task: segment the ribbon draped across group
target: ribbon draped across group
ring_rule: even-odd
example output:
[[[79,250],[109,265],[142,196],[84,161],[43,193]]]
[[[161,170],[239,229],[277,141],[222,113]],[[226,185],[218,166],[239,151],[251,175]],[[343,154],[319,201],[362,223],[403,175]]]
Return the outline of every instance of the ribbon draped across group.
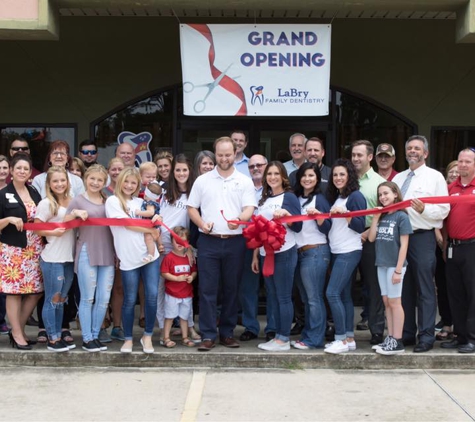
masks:
[[[285,241],[285,236],[286,230],[283,224],[288,223],[334,218],[350,218],[391,212],[407,208],[411,206],[411,201],[410,199],[382,208],[377,208],[354,211],[338,214],[322,213],[311,215],[305,215],[287,216],[276,219],[269,220],[259,215],[252,217],[251,221],[247,222],[236,220],[227,220],[229,224],[246,225],[247,227],[243,229],[243,236],[247,239],[246,244],[248,248],[254,249],[260,247],[264,247],[266,254],[263,267],[263,276],[268,277],[274,273],[274,255],[276,251],[280,250]],[[463,195],[461,196],[454,196],[432,197],[416,198],[427,204],[442,204],[446,203],[450,204],[470,202],[475,203],[475,195]]]
[[[351,218],[390,212],[411,207],[411,200],[406,200],[386,207],[354,211],[339,214],[323,213],[308,215],[287,216],[270,220],[258,215],[252,217],[251,221],[247,222],[239,220],[227,220],[222,211],[221,213],[228,223],[248,226],[243,231],[243,236],[247,239],[246,246],[252,250],[263,246],[266,252],[263,269],[263,273],[266,278],[274,273],[274,254],[281,248],[285,241],[286,228],[282,224],[304,221],[333,218]],[[163,226],[177,242],[185,247],[190,247],[189,243],[180,237],[162,222],[151,223],[151,220],[139,219],[88,218],[84,221],[77,219],[68,222],[50,223],[24,223],[24,230],[53,230],[57,228],[73,229],[83,226],[129,226],[149,228],[157,226]],[[475,195],[456,195],[452,196],[417,198],[426,204],[440,204],[475,203]]]
[[[74,229],[83,226],[115,226],[152,228],[156,226],[163,226],[170,234],[174,238],[178,244],[182,245],[187,248],[190,246],[188,242],[180,237],[162,222],[158,221],[152,224],[151,220],[126,218],[122,219],[110,218],[89,218],[85,220],[77,219],[65,222],[24,223],[24,229],[33,231],[44,230],[53,230],[57,228]]]

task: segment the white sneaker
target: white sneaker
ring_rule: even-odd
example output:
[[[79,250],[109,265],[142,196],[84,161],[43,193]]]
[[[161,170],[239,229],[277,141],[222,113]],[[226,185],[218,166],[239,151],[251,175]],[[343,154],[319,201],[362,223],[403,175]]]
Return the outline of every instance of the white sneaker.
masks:
[[[341,340],[336,340],[338,341],[335,341],[330,345],[324,349],[324,352],[333,354],[337,354],[349,352],[349,349],[348,344],[343,343]]]
[[[291,344],[291,346],[297,349],[302,350],[308,350],[311,348],[304,343],[305,342],[299,341],[292,341]]]
[[[267,343],[259,344],[258,347],[263,350],[270,351],[289,351],[290,349],[290,342],[280,343],[278,343],[274,340],[272,343],[268,344],[269,342]]]
[[[257,345],[259,346],[256,346],[260,349],[265,350],[268,350],[263,347],[266,347],[272,344],[275,340],[276,339],[272,339],[265,343],[261,343]]]
[[[356,350],[356,342],[354,340],[351,342],[347,341],[347,344],[349,351],[353,351]]]

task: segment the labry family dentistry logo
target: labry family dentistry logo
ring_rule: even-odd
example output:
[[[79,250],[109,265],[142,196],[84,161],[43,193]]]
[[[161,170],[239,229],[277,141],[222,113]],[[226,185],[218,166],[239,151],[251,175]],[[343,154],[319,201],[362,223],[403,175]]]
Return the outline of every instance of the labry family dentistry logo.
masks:
[[[256,102],[262,106],[264,103],[264,96],[263,91],[264,87],[262,85],[258,86],[251,86],[250,89],[252,95],[251,100],[251,104],[255,106]]]
[[[316,98],[312,97],[310,90],[302,90],[292,87],[285,88],[279,87],[274,90],[268,91],[266,96],[264,96],[264,88],[262,85],[258,86],[253,85],[249,88],[252,95],[251,100],[251,105],[258,105],[262,106],[266,104],[293,104],[312,103],[316,104],[325,102],[325,98]]]

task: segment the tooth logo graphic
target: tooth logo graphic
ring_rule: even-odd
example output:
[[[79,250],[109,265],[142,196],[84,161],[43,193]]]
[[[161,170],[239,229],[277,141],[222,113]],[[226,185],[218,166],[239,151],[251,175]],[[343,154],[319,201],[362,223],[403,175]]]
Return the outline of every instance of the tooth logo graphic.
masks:
[[[264,87],[262,85],[260,86],[251,86],[250,89],[252,95],[251,102],[252,105],[255,105],[256,101],[261,105],[263,105],[264,100],[264,96],[263,91]]]

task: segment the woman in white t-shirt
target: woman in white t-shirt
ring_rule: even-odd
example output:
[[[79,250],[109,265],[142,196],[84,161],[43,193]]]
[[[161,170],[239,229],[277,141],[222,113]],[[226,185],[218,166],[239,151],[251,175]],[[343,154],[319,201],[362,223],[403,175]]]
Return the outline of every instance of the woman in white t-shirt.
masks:
[[[128,226],[115,226],[110,228],[114,239],[115,252],[120,262],[124,295],[122,311],[122,318],[125,340],[120,352],[125,353],[131,353],[133,346],[133,334],[134,310],[137,297],[139,281],[143,280],[145,292],[145,326],[143,335],[140,341],[143,348],[143,353],[153,353],[152,337],[157,308],[157,301],[159,278],[159,253],[156,247],[152,262],[144,263],[142,257],[148,252],[143,233],[151,233],[156,229]],[[108,198],[106,202],[106,214],[108,218],[133,218],[135,212],[141,209],[143,200],[137,197],[141,184],[141,178],[138,170],[134,168],[126,168],[119,174],[114,195]],[[162,216],[154,215],[151,221],[156,222]]]
[[[335,327],[335,341],[325,346],[325,352],[335,354],[348,352],[356,349],[356,344],[354,340],[354,309],[351,294],[351,284],[353,273],[361,258],[362,252],[361,234],[365,229],[365,217],[332,218],[332,226],[328,235],[332,257],[332,270],[326,293],[327,298],[331,309]],[[331,206],[330,214],[341,214],[351,211],[365,210],[367,206],[365,198],[359,190],[359,181],[354,165],[348,159],[337,159],[332,168],[332,179],[328,185],[327,195]]]
[[[47,344],[47,349],[54,352],[65,352],[76,347],[73,343],[67,343],[61,338],[62,324],[65,303],[68,297],[68,293],[73,281],[74,271],[74,257],[73,253],[75,238],[73,230],[67,230],[63,228],[54,228],[56,229],[37,231],[36,233],[47,238],[47,243],[41,254],[40,265],[42,271],[45,291],[45,298],[42,315],[48,339]],[[47,170],[45,186],[45,198],[38,205],[34,223],[49,222],[62,222],[64,218],[71,199],[69,195],[70,185],[67,171],[64,167],[54,166]]]
[[[285,242],[279,250],[275,252],[275,263],[273,275],[264,278],[267,290],[267,311],[274,314],[276,337],[267,342],[257,345],[260,349],[268,351],[290,351],[290,332],[293,315],[292,293],[294,276],[297,263],[297,252],[295,234],[301,231],[303,222],[285,223],[286,229]],[[300,204],[298,198],[292,193],[287,173],[282,163],[278,161],[271,161],[267,166],[263,175],[263,185],[262,196],[258,203],[257,214],[262,216],[269,220],[292,215],[300,215]],[[266,252],[262,247],[254,251],[252,263],[252,269],[255,273],[259,273],[259,253],[263,263]]]
[[[192,176],[192,166],[190,160],[183,154],[178,154],[173,160],[168,182],[168,188],[163,197],[160,212],[164,223],[170,228],[180,226],[190,229],[190,221],[186,205],[189,194],[193,183]],[[165,284],[163,277],[161,277],[158,291],[157,318],[161,330],[164,324],[164,306]],[[160,261],[172,250],[171,235],[164,227],[161,227],[162,242],[165,249],[164,253],[160,256]],[[194,329],[193,313],[191,313],[188,321],[189,333],[189,337],[193,340],[197,341],[201,339]]]

